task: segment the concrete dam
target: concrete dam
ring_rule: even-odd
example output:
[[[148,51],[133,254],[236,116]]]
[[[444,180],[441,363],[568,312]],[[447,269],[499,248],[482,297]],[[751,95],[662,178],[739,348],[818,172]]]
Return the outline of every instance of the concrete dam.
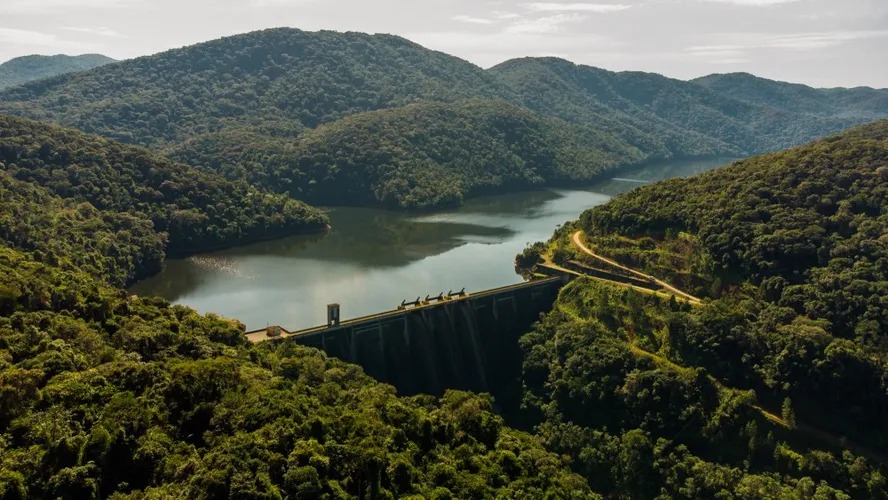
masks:
[[[251,342],[276,341],[290,341],[323,350],[330,356],[362,366],[368,375],[395,386],[402,395],[425,394],[440,395],[447,389],[459,389],[493,393],[500,406],[511,406],[519,398],[522,355],[518,341],[543,314],[550,311],[566,278],[554,277],[468,294],[463,292],[433,297],[402,304],[398,309],[355,319],[340,322],[338,304],[328,307],[328,324],[292,333],[277,326],[246,333]]]

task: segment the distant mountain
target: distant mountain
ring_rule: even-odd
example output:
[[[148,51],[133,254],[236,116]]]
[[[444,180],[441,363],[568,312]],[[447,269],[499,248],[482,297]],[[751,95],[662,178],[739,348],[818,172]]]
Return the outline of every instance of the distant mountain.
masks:
[[[151,147],[197,166],[322,203],[340,203],[344,199],[406,207],[435,207],[485,190],[563,181],[586,182],[607,170],[659,159],[708,156],[742,156],[796,145],[870,119],[857,112],[857,102],[837,100],[831,111],[818,114],[735,98],[701,85],[638,72],[616,73],[551,58],[516,59],[487,70],[396,36],[309,31],[279,28],[230,37],[123,62],[87,72],[64,75],[0,91],[0,111],[55,122],[128,143]],[[539,141],[517,153],[521,166],[504,177],[495,165],[477,159],[524,133],[480,124],[518,113],[505,105],[524,109],[523,123],[549,124],[533,131],[534,139],[553,137],[542,129],[552,127],[561,159],[542,153],[547,140]],[[460,151],[443,159],[441,146],[416,130],[446,130],[446,143]],[[373,142],[364,133],[386,137],[368,151],[336,149],[345,135],[366,146]],[[532,175],[519,180],[525,173],[567,172],[571,175]],[[378,182],[399,188],[381,195]],[[485,102],[476,109],[460,104],[465,101]],[[875,107],[870,114],[888,117],[888,111]],[[514,164],[497,153],[488,158]],[[391,111],[357,118],[361,113]]]
[[[50,56],[36,55],[24,56],[12,59],[0,65],[0,90],[32,81],[73,72],[83,71],[114,62],[114,59],[98,54],[86,54],[77,56],[59,55]]]
[[[768,106],[773,108],[796,113],[804,113],[824,117],[834,117],[868,121],[888,117],[888,89],[874,89],[870,87],[818,89],[804,85],[775,81],[759,77],[747,73],[712,74],[692,81],[697,84],[731,98],[753,104]]]
[[[765,103],[744,102],[692,83],[643,72],[612,72],[555,58],[525,58],[508,61],[489,70],[522,98],[522,103],[533,110],[578,122],[597,121],[603,118],[633,125],[633,129],[621,132],[631,138],[635,129],[649,137],[650,147],[663,146],[674,152],[708,151],[715,145],[724,154],[750,154],[776,150],[796,145],[871,119],[862,117],[837,117],[838,111],[815,116],[770,106]],[[888,116],[887,110],[880,116]]]
[[[154,146],[181,141],[194,135],[250,126],[268,135],[294,136],[305,130],[355,113],[405,105],[418,100],[451,101],[464,98],[500,96],[500,84],[480,68],[459,59],[430,50],[395,36],[328,32],[310,33],[292,29],[272,29],[226,38],[127,61],[107,67],[96,73],[67,75],[0,93],[3,109],[34,118],[50,119],[90,132],[131,143]]]

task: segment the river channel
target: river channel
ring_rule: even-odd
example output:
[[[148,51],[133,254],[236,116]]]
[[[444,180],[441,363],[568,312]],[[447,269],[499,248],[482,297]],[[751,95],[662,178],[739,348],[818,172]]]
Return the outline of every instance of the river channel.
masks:
[[[549,189],[475,198],[456,209],[433,213],[408,213],[374,209],[346,207],[328,207],[333,229],[325,235],[295,236],[167,262],[163,272],[130,288],[132,294],[159,295],[173,302],[242,321],[250,330],[278,324],[292,330],[324,323],[327,303],[340,303],[343,320],[394,308],[403,301],[464,288],[469,292],[517,283],[523,279],[514,272],[513,259],[528,243],[548,239],[557,225],[577,218],[584,209],[607,202],[611,197],[652,181],[700,173],[731,161],[723,159],[663,163],[620,173],[611,179],[572,189]]]

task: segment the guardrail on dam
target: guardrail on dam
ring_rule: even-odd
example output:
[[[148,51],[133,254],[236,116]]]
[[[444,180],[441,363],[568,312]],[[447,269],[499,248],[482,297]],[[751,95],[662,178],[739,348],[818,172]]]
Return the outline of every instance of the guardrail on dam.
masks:
[[[506,404],[520,395],[512,393],[520,376],[522,355],[518,340],[542,314],[550,310],[566,278],[556,277],[517,284],[470,294],[443,295],[404,305],[398,309],[360,318],[338,322],[338,307],[330,324],[290,333],[278,326],[246,333],[251,342],[274,341],[291,341],[325,351],[328,355],[362,366],[366,373],[381,381],[392,384],[404,395],[423,393],[437,395],[448,389],[461,389],[493,393],[500,404]]]

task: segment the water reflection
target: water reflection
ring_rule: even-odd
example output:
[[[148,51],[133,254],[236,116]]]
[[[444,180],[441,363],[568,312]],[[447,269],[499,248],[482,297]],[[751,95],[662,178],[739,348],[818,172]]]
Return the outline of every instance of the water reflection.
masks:
[[[619,174],[624,180],[607,180],[585,188],[545,190],[475,198],[456,210],[431,214],[408,214],[375,209],[337,208],[329,209],[333,230],[325,235],[296,236],[169,262],[163,273],[132,287],[131,292],[144,295],[155,294],[198,309],[240,319],[252,329],[275,323],[296,329],[324,322],[326,303],[342,303],[344,319],[395,307],[402,300],[459,289],[478,290],[519,282],[521,278],[514,273],[512,259],[527,243],[549,238],[556,225],[576,218],[584,209],[606,202],[610,197],[642,185],[634,180],[649,181],[701,172],[726,162],[716,160],[651,166]]]
[[[298,254],[303,258],[324,261],[358,264],[363,267],[399,267],[428,256],[440,254],[471,241],[501,242],[513,236],[516,232],[506,227],[481,225],[464,222],[443,222],[432,224],[425,220],[400,213],[373,209],[346,207],[328,208],[333,229],[326,235],[298,236],[273,241],[263,242],[222,252],[224,256],[230,258],[247,257],[255,255],[290,257]]]

